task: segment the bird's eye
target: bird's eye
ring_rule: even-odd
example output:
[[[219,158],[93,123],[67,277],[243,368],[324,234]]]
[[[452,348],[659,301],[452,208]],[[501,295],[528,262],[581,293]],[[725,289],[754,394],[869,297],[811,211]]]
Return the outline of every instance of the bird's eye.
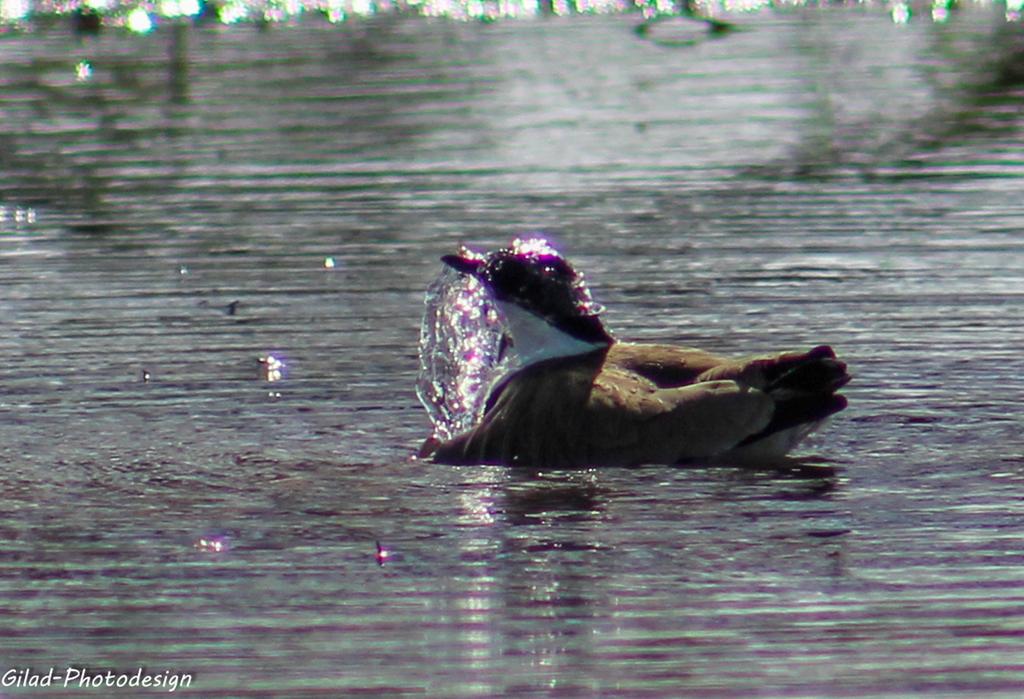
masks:
[[[529,271],[526,265],[521,260],[504,258],[496,261],[489,271],[490,281],[495,290],[505,293],[512,293],[525,287],[528,283]]]
[[[546,258],[541,258],[542,267],[546,273],[555,277],[561,280],[567,280],[574,277],[575,273],[569,264],[561,257],[553,256]]]

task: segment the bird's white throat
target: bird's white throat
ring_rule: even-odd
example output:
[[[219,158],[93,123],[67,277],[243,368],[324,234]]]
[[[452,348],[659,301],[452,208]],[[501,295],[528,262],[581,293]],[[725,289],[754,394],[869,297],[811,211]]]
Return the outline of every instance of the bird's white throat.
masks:
[[[546,360],[587,354],[605,346],[605,343],[591,343],[576,338],[552,325],[544,319],[526,310],[514,303],[498,301],[497,306],[507,321],[512,337],[514,349],[524,367]]]

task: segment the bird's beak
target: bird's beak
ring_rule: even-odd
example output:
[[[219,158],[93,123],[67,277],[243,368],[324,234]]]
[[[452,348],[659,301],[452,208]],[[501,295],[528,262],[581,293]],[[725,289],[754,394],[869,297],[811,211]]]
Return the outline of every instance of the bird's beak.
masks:
[[[475,253],[464,247],[455,255],[446,255],[441,258],[442,262],[453,269],[461,273],[475,276],[484,264],[486,260],[484,256]]]

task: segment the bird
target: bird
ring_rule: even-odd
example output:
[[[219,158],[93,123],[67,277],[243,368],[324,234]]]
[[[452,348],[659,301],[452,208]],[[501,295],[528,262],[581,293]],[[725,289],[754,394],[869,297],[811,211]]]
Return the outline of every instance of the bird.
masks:
[[[440,258],[446,266],[481,283],[506,322],[510,343],[519,360],[518,367],[491,387],[480,419],[472,427],[445,440],[429,438],[419,454],[445,464],[482,464],[555,468],[723,463],[742,465],[769,464],[782,458],[827,418],[847,407],[847,398],[836,392],[851,380],[846,365],[827,344],[804,351],[790,351],[733,359],[700,349],[675,345],[618,341],[606,329],[582,275],[543,237],[526,237],[487,254],[461,248],[458,253]]]

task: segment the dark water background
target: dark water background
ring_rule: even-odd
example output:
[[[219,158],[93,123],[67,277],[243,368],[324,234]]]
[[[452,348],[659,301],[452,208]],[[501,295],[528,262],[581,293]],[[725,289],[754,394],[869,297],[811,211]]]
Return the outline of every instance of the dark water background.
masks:
[[[881,10],[832,9],[750,16],[737,33],[683,47],[666,24],[652,42],[634,34],[635,17],[604,17],[470,24],[389,17],[341,27],[162,29],[146,37],[108,33],[80,42],[62,30],[0,37],[0,455],[0,666],[193,672],[196,696],[791,696],[1019,696],[1024,689],[1024,364],[1023,31],[983,8],[898,26]],[[550,472],[438,466],[409,460],[430,426],[413,393],[422,292],[439,269],[437,258],[464,241],[492,247],[525,230],[547,230],[584,270],[619,337],[686,343],[739,354],[831,342],[851,364],[850,408],[802,450],[839,470],[833,479],[707,468]],[[103,691],[21,690],[27,696],[101,696]],[[268,381],[266,356],[284,361],[281,380]]]

